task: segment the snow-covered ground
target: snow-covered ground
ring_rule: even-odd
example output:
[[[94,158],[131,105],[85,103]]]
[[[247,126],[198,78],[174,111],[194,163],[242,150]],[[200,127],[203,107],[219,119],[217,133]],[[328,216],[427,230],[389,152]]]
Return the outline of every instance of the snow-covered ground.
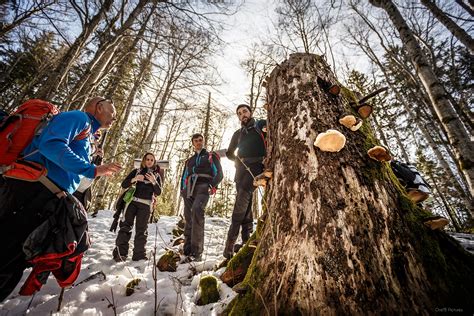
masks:
[[[89,230],[91,234],[92,246],[84,256],[81,272],[75,284],[101,271],[105,273],[106,279],[99,277],[65,290],[61,310],[57,312],[59,295],[61,290],[54,278],[50,277],[48,281],[33,298],[18,295],[19,290],[31,269],[26,270],[20,283],[10,296],[0,306],[0,315],[114,315],[110,302],[113,294],[117,315],[153,315],[155,303],[154,281],[152,276],[153,264],[151,253],[156,243],[157,251],[157,260],[165,251],[165,247],[171,247],[171,232],[178,222],[178,217],[163,217],[155,224],[149,224],[147,250],[149,260],[136,262],[129,260],[123,263],[117,263],[112,259],[112,255],[116,234],[109,231],[113,213],[109,211],[101,211],[97,217],[89,219]],[[220,302],[203,306],[196,305],[198,298],[198,286],[200,278],[206,275],[212,275],[219,277],[223,270],[213,271],[213,268],[223,260],[222,253],[229,222],[227,219],[206,217],[204,257],[203,262],[179,264],[176,272],[157,272],[157,293],[158,315],[216,315],[221,313],[227,305],[237,294],[219,280]],[[142,280],[131,296],[125,296],[127,282],[137,278]]]

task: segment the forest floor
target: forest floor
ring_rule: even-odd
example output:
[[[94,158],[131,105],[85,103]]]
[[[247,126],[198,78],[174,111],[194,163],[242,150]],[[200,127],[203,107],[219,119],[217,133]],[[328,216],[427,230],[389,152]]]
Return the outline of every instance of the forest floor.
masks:
[[[135,262],[130,260],[132,253],[129,253],[128,260],[117,264],[112,258],[112,251],[115,244],[116,234],[109,231],[113,213],[109,211],[100,211],[97,217],[89,219],[89,228],[92,244],[90,249],[85,253],[80,274],[76,281],[78,285],[65,290],[60,312],[57,312],[59,296],[61,290],[54,278],[51,276],[41,290],[32,297],[19,296],[17,293],[31,270],[26,270],[20,283],[10,296],[0,306],[0,315],[105,315],[114,315],[112,304],[112,290],[117,314],[122,315],[153,315],[155,303],[155,287],[153,277],[153,259],[150,254],[156,245],[157,253],[157,260],[166,252],[165,248],[170,248],[173,239],[172,232],[180,218],[163,216],[157,223],[149,224],[148,230],[147,253],[149,260]],[[225,268],[214,272],[214,268],[224,259],[222,252],[229,223],[229,219],[207,217],[205,225],[205,244],[202,262],[183,263],[179,264],[176,272],[157,272],[157,315],[214,315],[222,313],[226,306],[237,294],[219,279]],[[215,275],[218,279],[220,301],[199,307],[196,303],[199,297],[198,288],[200,278],[207,275]],[[135,278],[141,278],[140,282],[131,296],[126,296],[126,285]],[[78,283],[94,275],[99,276],[86,282]],[[101,276],[100,271],[105,274],[106,280]]]
[[[151,254],[153,249],[157,248],[157,259],[169,248],[178,248],[171,246],[173,239],[172,232],[180,218],[162,216],[157,223],[149,224],[147,249],[149,260],[134,262],[129,259],[125,262],[117,263],[112,259],[112,251],[115,244],[116,234],[109,231],[112,220],[112,211],[100,211],[97,217],[89,219],[90,230],[92,244],[83,259],[81,272],[74,286],[65,290],[60,311],[57,311],[59,298],[61,290],[54,278],[51,276],[41,290],[32,297],[18,296],[19,289],[29,274],[30,269],[26,270],[20,283],[10,296],[0,306],[0,315],[114,315],[113,305],[118,315],[153,315],[155,304],[155,282],[153,278],[153,263]],[[183,263],[179,264],[176,272],[157,272],[157,297],[156,302],[158,315],[220,315],[237,294],[219,279],[225,268],[214,271],[215,267],[223,260],[222,252],[230,219],[207,217],[205,225],[205,244],[202,262]],[[220,298],[218,302],[202,306],[196,304],[199,298],[198,284],[201,278],[207,275],[215,275],[218,279]],[[457,233],[449,233],[467,250],[474,254],[474,235]],[[141,279],[133,294],[126,297],[126,285],[132,280],[137,278]],[[90,276],[98,276],[85,282]],[[100,272],[106,275],[105,280]]]

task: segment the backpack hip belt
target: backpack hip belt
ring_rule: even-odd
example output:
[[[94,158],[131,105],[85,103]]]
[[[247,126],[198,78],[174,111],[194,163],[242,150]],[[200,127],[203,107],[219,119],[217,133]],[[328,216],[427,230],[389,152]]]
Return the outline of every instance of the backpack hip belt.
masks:
[[[151,206],[152,202],[152,200],[145,199],[134,197],[133,196],[132,201],[133,201],[147,205]]]
[[[213,176],[206,174],[202,174],[194,173],[188,176],[188,180],[190,177],[191,181],[191,185],[187,186],[187,198],[191,197],[193,194],[197,181],[198,178],[207,178],[212,179],[213,177]]]
[[[19,161],[5,167],[0,168],[0,173],[6,178],[10,178],[24,181],[33,182],[39,182],[43,184],[47,189],[59,198],[66,197],[66,193],[62,190],[55,184],[51,180],[46,177],[46,169],[40,164],[28,161]]]

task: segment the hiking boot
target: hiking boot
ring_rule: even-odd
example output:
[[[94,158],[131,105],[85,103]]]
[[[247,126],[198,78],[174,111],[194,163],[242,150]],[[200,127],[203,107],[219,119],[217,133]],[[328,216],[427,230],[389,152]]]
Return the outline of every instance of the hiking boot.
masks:
[[[112,253],[113,258],[115,262],[122,262],[126,261],[127,258],[127,254],[123,255],[120,254],[120,252],[117,247],[115,247]]]
[[[125,262],[127,258],[126,256],[113,256],[113,260],[118,263],[123,262]]]
[[[225,246],[224,250],[223,255],[226,259],[230,259],[233,255],[234,251],[234,247],[235,241],[231,241],[227,240]]]
[[[235,244],[233,247],[233,252],[236,253],[241,249],[243,245],[241,244]]]
[[[144,256],[139,256],[135,257],[135,256],[132,257],[132,261],[148,260],[148,258],[145,254]]]
[[[436,230],[444,228],[445,226],[449,224],[449,220],[441,216],[430,216],[432,217],[425,218],[423,221],[424,225],[428,227],[432,230]]]
[[[197,262],[202,261],[202,255],[189,255],[191,256],[186,256],[182,261],[182,263],[186,263],[195,262],[195,261]]]

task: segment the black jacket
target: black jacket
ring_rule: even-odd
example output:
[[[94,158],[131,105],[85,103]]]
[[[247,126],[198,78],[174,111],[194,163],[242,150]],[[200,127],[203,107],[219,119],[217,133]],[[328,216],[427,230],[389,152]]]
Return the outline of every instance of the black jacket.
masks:
[[[193,174],[202,174],[209,175],[209,178],[205,177],[198,177],[196,184],[205,183],[212,187],[217,187],[223,178],[223,174],[219,156],[213,152],[209,153],[204,147],[199,153],[200,154],[196,153],[185,162],[185,166],[182,174],[181,181],[181,190],[186,189],[189,181],[189,177]]]
[[[150,169],[146,168],[132,170],[129,175],[125,178],[121,184],[122,188],[127,188],[134,184],[130,181],[138,175],[144,175],[148,172],[153,172],[155,176],[157,181],[155,185],[145,179],[136,183],[136,190],[134,196],[138,198],[150,200],[153,198],[153,195],[157,196],[161,194],[161,181],[160,170],[158,166],[154,169]]]
[[[231,139],[226,155],[230,160],[235,160],[236,157],[234,152],[238,148],[238,156],[241,158],[262,158],[266,155],[265,144],[265,140],[266,134],[262,130],[266,125],[266,120],[256,120],[253,118],[251,118],[248,123],[234,133]]]

